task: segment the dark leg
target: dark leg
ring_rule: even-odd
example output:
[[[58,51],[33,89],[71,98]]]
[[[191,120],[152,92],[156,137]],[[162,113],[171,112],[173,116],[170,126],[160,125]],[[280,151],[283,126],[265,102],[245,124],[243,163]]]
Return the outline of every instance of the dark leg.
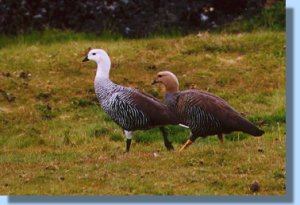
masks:
[[[219,135],[218,133],[218,138],[220,141],[222,145],[224,142],[223,134],[221,133]]]
[[[128,131],[124,130],[125,135],[126,139],[126,152],[129,152],[130,150],[131,141],[133,132],[132,131]]]
[[[126,139],[126,152],[129,152],[130,151],[131,139]]]
[[[169,150],[174,150],[174,148],[172,144],[169,140],[168,137],[168,133],[166,128],[164,127],[159,127],[160,130],[163,136],[164,142],[164,144],[168,151]]]
[[[179,152],[183,151],[185,149],[189,146],[195,141],[197,137],[191,133],[190,137],[189,138],[184,145],[180,148]]]

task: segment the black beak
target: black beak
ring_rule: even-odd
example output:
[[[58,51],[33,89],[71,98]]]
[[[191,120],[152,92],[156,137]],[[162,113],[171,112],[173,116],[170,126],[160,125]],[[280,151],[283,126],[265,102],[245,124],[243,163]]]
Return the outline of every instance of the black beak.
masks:
[[[84,62],[89,61],[88,56],[87,56],[81,61]]]
[[[155,80],[157,79],[154,79],[151,84],[152,85],[157,84],[155,83],[159,83]]]

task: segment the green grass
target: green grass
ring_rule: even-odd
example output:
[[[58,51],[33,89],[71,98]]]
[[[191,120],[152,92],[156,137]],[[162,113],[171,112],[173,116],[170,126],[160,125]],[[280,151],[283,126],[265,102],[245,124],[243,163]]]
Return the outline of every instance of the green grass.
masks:
[[[21,44],[33,44],[37,43],[46,45],[48,44],[64,42],[70,41],[83,40],[97,40],[101,39],[103,41],[109,41],[122,40],[123,37],[121,35],[113,33],[109,31],[105,31],[100,34],[102,35],[98,35],[90,33],[77,33],[73,31],[69,30],[63,31],[52,29],[47,29],[41,32],[39,31],[33,31],[29,33],[22,35],[13,36],[1,35],[0,33],[0,48],[11,45],[13,46]]]
[[[210,195],[285,195],[285,138],[285,33],[281,31],[264,31],[234,34],[218,33],[204,33],[200,36],[190,35],[183,37],[156,38],[133,40],[114,37],[114,40],[80,34],[55,32],[41,33],[20,37],[1,37],[0,64],[0,158],[0,194],[60,194],[82,195],[109,194]],[[151,86],[151,82],[157,72],[163,70],[170,70],[178,75],[181,90],[193,87],[211,92],[223,98],[267,133],[261,138],[254,138],[242,133],[233,133],[226,136],[224,145],[220,145],[215,136],[197,140],[195,144],[180,154],[176,150],[187,140],[189,133],[187,129],[176,126],[169,126],[170,139],[174,144],[176,151],[170,153],[164,148],[162,138],[158,129],[135,132],[131,153],[123,154],[125,146],[122,130],[103,113],[95,98],[93,87],[95,64],[81,62],[87,47],[101,47],[108,51],[113,63],[111,73],[112,80],[126,86],[137,87],[160,98],[163,92],[162,87]],[[258,181],[261,187],[259,192],[252,193],[249,188],[253,181]],[[15,96],[15,100],[9,101],[3,92]],[[31,73],[28,77],[19,77],[22,71]]]

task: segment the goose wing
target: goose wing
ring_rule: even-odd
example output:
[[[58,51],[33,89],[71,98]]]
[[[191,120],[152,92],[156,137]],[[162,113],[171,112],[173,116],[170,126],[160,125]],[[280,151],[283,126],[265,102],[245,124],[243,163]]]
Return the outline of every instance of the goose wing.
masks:
[[[170,124],[177,124],[172,112],[170,112],[166,105],[162,103],[157,99],[146,95],[141,93],[136,90],[128,88],[129,89],[124,89],[113,94],[108,101],[107,107],[108,113],[116,123],[123,127],[124,129],[128,130],[145,129],[156,126],[160,126]]]
[[[138,91],[139,90],[134,90],[131,95],[134,105],[140,110],[150,119],[151,125],[155,126],[156,125],[178,124],[176,117],[169,109],[169,108],[158,99],[151,95]]]
[[[212,115],[215,119],[219,121],[225,130],[238,130],[246,124],[250,122],[245,119],[226,102],[226,101],[219,97],[207,92],[196,90],[187,90],[181,92],[177,99],[177,107],[181,112],[192,107],[197,107],[206,113]]]

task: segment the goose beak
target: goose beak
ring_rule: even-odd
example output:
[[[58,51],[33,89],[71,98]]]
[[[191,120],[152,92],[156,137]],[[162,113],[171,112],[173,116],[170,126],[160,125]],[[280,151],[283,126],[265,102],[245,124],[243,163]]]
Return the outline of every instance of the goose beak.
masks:
[[[88,56],[87,56],[81,61],[84,62],[89,61]]]
[[[155,80],[157,79],[154,79],[151,84],[152,85],[153,85],[158,83],[159,82]]]

